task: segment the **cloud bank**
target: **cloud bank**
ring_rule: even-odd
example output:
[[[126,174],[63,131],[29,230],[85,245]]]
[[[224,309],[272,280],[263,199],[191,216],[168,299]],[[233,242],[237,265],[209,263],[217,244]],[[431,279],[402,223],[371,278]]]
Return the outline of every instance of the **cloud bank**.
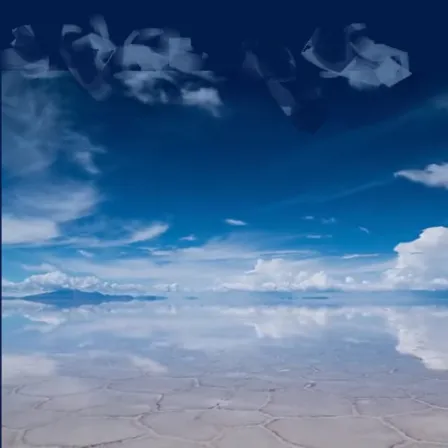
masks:
[[[269,249],[258,239],[251,241],[248,236],[213,239],[201,245],[179,248],[150,249],[145,256],[103,259],[82,255],[62,258],[53,256],[48,264],[27,266],[27,270],[35,270],[34,274],[17,283],[5,279],[2,286],[3,294],[24,295],[28,293],[47,291],[68,287],[89,291],[138,294],[166,291],[226,291],[230,290],[251,291],[319,291],[331,290],[354,291],[415,290],[438,290],[448,289],[448,228],[440,226],[426,229],[414,240],[397,244],[394,249],[395,255],[380,257],[376,254],[358,254],[335,256],[325,256],[313,251]],[[157,228],[152,227],[138,234],[147,238],[166,228],[156,223]]]

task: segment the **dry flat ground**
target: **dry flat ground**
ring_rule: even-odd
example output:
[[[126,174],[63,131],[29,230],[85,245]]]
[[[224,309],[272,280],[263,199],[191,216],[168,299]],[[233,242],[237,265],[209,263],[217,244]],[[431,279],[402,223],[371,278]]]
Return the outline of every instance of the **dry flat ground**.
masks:
[[[137,369],[109,368],[107,378],[102,371],[91,369],[90,374],[83,373],[83,367],[78,376],[35,377],[18,375],[2,383],[2,446],[9,448],[51,447],[166,448],[284,448],[288,447],[317,448],[425,448],[448,447],[448,376],[444,373],[420,378],[397,371],[355,375],[349,372],[324,372],[316,368],[308,368],[300,373],[284,370],[275,375],[205,372],[187,377],[163,374],[143,373]]]

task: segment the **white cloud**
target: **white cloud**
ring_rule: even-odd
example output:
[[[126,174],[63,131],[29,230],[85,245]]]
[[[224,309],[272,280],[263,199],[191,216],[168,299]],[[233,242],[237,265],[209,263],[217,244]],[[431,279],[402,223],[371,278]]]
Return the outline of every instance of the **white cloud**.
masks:
[[[2,215],[2,245],[24,243],[36,243],[46,241],[60,236],[60,232],[57,223],[51,220],[39,218],[17,218],[10,215]]]
[[[218,91],[211,87],[204,87],[204,80],[209,84],[216,81],[214,74],[204,69],[205,55],[194,52],[190,38],[182,37],[176,32],[172,30],[153,29],[135,30],[121,43],[117,44],[111,41],[107,31],[107,24],[102,17],[98,16],[90,20],[95,33],[85,34],[84,38],[78,39],[84,32],[73,25],[64,25],[63,35],[68,36],[74,33],[78,47],[67,45],[63,56],[68,60],[73,50],[79,50],[81,40],[88,47],[98,50],[94,66],[103,69],[107,63],[101,57],[107,55],[107,59],[120,66],[123,70],[113,76],[125,86],[127,96],[132,97],[145,104],[168,103],[179,103],[186,106],[203,107],[217,117],[221,102]],[[73,67],[71,70],[81,84],[97,99],[103,99],[111,93],[112,89],[105,79],[97,79],[96,83],[85,83],[79,73]],[[185,75],[187,75],[189,82],[185,82]]]
[[[331,288],[335,285],[334,281],[323,271],[318,268],[315,264],[304,261],[289,261],[279,258],[275,259],[267,260],[260,259],[256,262],[254,268],[220,285],[217,289],[229,290],[233,289],[251,291],[288,291],[323,290]]]
[[[94,236],[81,237],[79,236],[68,237],[64,240],[60,241],[58,245],[64,245],[76,247],[103,248],[111,248],[131,245],[137,243],[141,243],[155,239],[164,234],[170,228],[169,224],[156,222],[145,226],[140,225],[137,227],[134,225],[125,225],[123,226],[126,233],[115,238],[98,238]]]
[[[36,265],[22,264],[21,266],[25,271],[34,272],[41,272],[45,273],[57,270],[58,269],[54,266],[48,263],[42,263]]]
[[[180,238],[181,241],[194,241],[196,240],[196,236],[192,234],[185,236]]]
[[[374,253],[370,254],[347,254],[343,256],[342,255],[342,259],[349,259],[362,258],[377,257],[380,255],[377,253]]]
[[[337,222],[337,220],[333,217],[329,217],[331,218],[323,218],[322,221],[323,224],[333,224]]]
[[[24,215],[46,217],[58,223],[62,223],[79,219],[90,215],[101,200],[99,193],[93,185],[70,181],[48,185],[39,185],[34,188],[24,187],[13,189],[7,192],[5,208],[13,210],[16,215]]]
[[[421,233],[415,240],[398,244],[394,249],[397,255],[393,266],[384,273],[384,278],[386,283],[398,288],[439,289],[448,289],[448,228],[440,226],[425,229]]]
[[[43,172],[51,168],[58,158],[62,156],[74,161],[86,171],[95,174],[99,172],[92,159],[95,154],[103,153],[105,150],[95,145],[84,135],[74,130],[67,114],[68,110],[64,110],[62,98],[50,87],[57,81],[48,84],[36,83],[24,78],[18,72],[2,72],[2,166],[11,174],[17,176],[26,176]]]
[[[42,243],[62,236],[61,228],[62,224],[88,216],[93,213],[101,198],[95,188],[88,184],[69,182],[61,185],[41,185],[37,187],[20,186],[9,190],[4,193],[2,220],[3,239],[2,244],[13,244]]]
[[[313,220],[316,218],[313,216],[309,215],[302,218],[305,220]]]
[[[359,230],[367,234],[370,234],[371,233],[369,229],[365,227],[359,226],[359,228],[358,226]]]
[[[2,282],[2,294],[6,296],[21,296],[37,294],[48,292],[65,288],[89,292],[99,292],[105,294],[126,294],[139,295],[148,292],[150,288],[135,284],[110,282],[102,280],[94,276],[72,276],[54,269],[43,274],[32,275],[19,282],[12,282],[5,279]]]
[[[245,222],[240,220],[228,218],[224,220],[226,223],[232,226],[245,226],[248,224]]]
[[[154,373],[166,373],[169,369],[167,367],[152,359],[145,357],[130,355],[129,359],[133,365],[142,370],[147,372]]]
[[[94,155],[106,152],[101,148],[93,144],[87,136],[75,130],[68,114],[69,110],[53,88],[55,81],[47,82],[25,79],[17,72],[2,73],[2,165],[9,182],[2,192],[3,209],[2,214],[2,226],[4,233],[2,244],[41,244],[62,236],[61,225],[91,215],[102,198],[94,184],[63,175],[59,171],[59,162],[70,162],[81,168],[84,173],[95,174],[99,173],[99,169],[94,162]]]
[[[94,254],[91,252],[85,250],[79,249],[78,252],[79,253],[83,256],[87,258],[91,258],[94,257]]]
[[[194,106],[202,108],[208,110],[211,114],[215,116],[219,116],[219,111],[222,106],[222,102],[219,93],[216,89],[212,88],[207,88],[203,87],[196,90],[182,90],[181,92],[183,104],[187,106]]]
[[[448,111],[448,93],[445,92],[436,96],[431,99],[431,103],[438,109],[445,111]]]
[[[115,284],[119,282],[132,283],[139,282],[141,288],[147,291],[153,290],[158,285],[168,285],[177,284],[180,290],[210,290],[221,284],[227,279],[231,279],[248,270],[252,269],[257,259],[262,258],[282,257],[286,259],[293,258],[309,258],[314,252],[295,250],[282,250],[259,247],[261,241],[252,241],[250,234],[239,236],[230,236],[224,239],[213,239],[200,246],[175,249],[157,249],[150,251],[147,256],[129,258],[85,258],[84,256],[67,258],[47,257],[45,261],[53,266],[45,272],[61,271],[77,276],[91,276],[108,281]],[[37,265],[35,272],[44,272],[41,266]],[[64,277],[58,277],[64,282],[69,281]],[[91,245],[83,247],[97,247]],[[270,240],[266,237],[265,242]],[[29,284],[30,280],[25,283]]]
[[[403,170],[395,173],[395,177],[402,177],[411,181],[414,182],[423,184],[429,187],[437,187],[444,188],[448,189],[448,163],[444,163],[439,165],[435,164],[431,164],[422,170]]]
[[[147,227],[137,230],[132,233],[128,239],[128,243],[133,243],[146,241],[151,240],[160,236],[166,232],[169,228],[169,225],[165,223],[154,223]]]
[[[261,291],[295,291],[336,289],[346,291],[378,291],[404,289],[448,289],[448,228],[444,227],[427,228],[413,241],[398,244],[395,248],[396,256],[383,256],[381,260],[374,262],[368,259],[379,254],[350,254],[343,256],[322,256],[316,252],[268,248],[262,238],[251,241],[250,234],[232,236],[224,239],[213,239],[202,245],[193,247],[150,250],[146,256],[117,258],[113,255],[109,258],[63,257],[47,257],[45,265],[26,266],[26,269],[45,274],[32,276],[16,284],[3,285],[3,290],[23,295],[25,290],[57,289],[66,286],[112,293],[116,291],[132,293],[162,291],[197,291],[230,290]]]
[[[325,239],[332,238],[332,235],[326,234],[307,234],[306,237],[308,239]]]
[[[95,164],[94,162],[92,153],[87,151],[78,151],[80,152],[77,152],[73,155],[73,159],[82,167],[83,167],[86,172],[92,175],[96,175],[101,173],[99,169]]]

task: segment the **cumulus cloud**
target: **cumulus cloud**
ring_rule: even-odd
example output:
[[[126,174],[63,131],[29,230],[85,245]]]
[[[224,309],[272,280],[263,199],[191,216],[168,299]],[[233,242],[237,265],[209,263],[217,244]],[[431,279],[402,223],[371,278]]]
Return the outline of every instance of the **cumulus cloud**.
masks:
[[[429,187],[436,187],[448,189],[448,163],[441,164],[430,164],[425,168],[421,170],[405,170],[399,171],[395,173],[395,177],[402,177],[408,180],[413,182],[420,183]]]
[[[247,224],[247,223],[241,220],[234,219],[228,218],[224,220],[226,223],[232,226],[246,226]]]
[[[312,263],[308,263],[301,261],[290,261],[277,258],[278,259],[265,260],[261,259],[257,260],[254,268],[241,275],[235,277],[229,281],[222,284],[217,288],[226,290],[233,289],[251,291],[270,291],[325,290],[332,288],[335,283],[324,271],[316,269]]]
[[[368,259],[379,254],[350,254],[342,256],[323,256],[313,251],[284,250],[267,247],[264,240],[251,241],[248,235],[230,237],[223,239],[213,239],[201,245],[182,248],[158,248],[150,250],[147,255],[121,258],[92,258],[81,255],[77,257],[50,257],[43,265],[27,266],[26,269],[44,276],[33,275],[16,284],[3,285],[3,290],[16,290],[18,295],[22,295],[34,285],[36,290],[64,287],[73,287],[112,293],[116,291],[131,293],[162,291],[218,291],[229,290],[252,291],[296,291],[319,290],[365,291],[441,289],[448,289],[448,227],[435,227],[424,230],[415,240],[398,244],[395,248],[395,255],[383,256],[376,263]]]
[[[228,279],[234,278],[246,271],[252,269],[257,259],[262,258],[282,257],[286,259],[293,258],[309,258],[313,252],[300,250],[282,250],[266,247],[260,247],[260,241],[252,242],[249,235],[238,237],[233,235],[223,239],[213,239],[200,246],[160,250],[160,249],[151,250],[147,256],[116,258],[88,258],[84,256],[59,258],[54,256],[47,258],[45,266],[39,265],[35,266],[35,272],[51,274],[55,271],[67,273],[68,277],[93,277],[107,281],[116,285],[120,282],[135,284],[136,282],[146,291],[157,289],[162,285],[170,285],[177,284],[176,289],[185,290],[211,290]],[[55,278],[62,280],[60,286],[67,283],[68,279],[58,274]],[[31,283],[36,282],[36,276],[25,280],[27,286]],[[89,245],[83,247],[105,247]],[[40,287],[42,278],[38,277]],[[31,271],[32,266],[26,268]],[[76,284],[79,289],[78,278]]]
[[[66,288],[88,292],[99,292],[105,294],[129,294],[138,295],[147,293],[150,289],[141,285],[128,283],[118,283],[111,281],[105,281],[93,276],[72,276],[57,270],[54,268],[46,273],[32,275],[19,282],[12,282],[2,278],[2,294],[5,296],[23,296],[44,293]]]
[[[419,237],[412,241],[400,243],[394,249],[397,255],[393,267],[385,271],[383,277],[385,282],[395,287],[426,289],[448,289],[448,228],[440,226],[425,229],[420,233]]]

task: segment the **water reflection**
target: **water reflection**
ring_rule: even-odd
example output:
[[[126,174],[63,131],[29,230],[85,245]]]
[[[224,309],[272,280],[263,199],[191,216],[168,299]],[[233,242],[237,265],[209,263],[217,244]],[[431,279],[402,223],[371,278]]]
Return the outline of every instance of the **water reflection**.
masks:
[[[278,297],[277,304],[267,305],[265,296],[223,294],[192,299],[170,296],[161,301],[108,302],[70,307],[13,299],[2,302],[3,339],[2,372],[4,436],[5,446],[45,445],[49,446],[86,445],[123,442],[124,446],[193,447],[267,446],[284,447],[286,442],[318,447],[343,446],[389,447],[396,443],[424,440],[441,444],[448,440],[448,434],[441,423],[448,415],[448,307],[443,306],[443,298],[417,295],[395,296],[377,295],[377,302],[365,298],[359,306],[350,296]],[[335,434],[329,439],[317,426]]]

